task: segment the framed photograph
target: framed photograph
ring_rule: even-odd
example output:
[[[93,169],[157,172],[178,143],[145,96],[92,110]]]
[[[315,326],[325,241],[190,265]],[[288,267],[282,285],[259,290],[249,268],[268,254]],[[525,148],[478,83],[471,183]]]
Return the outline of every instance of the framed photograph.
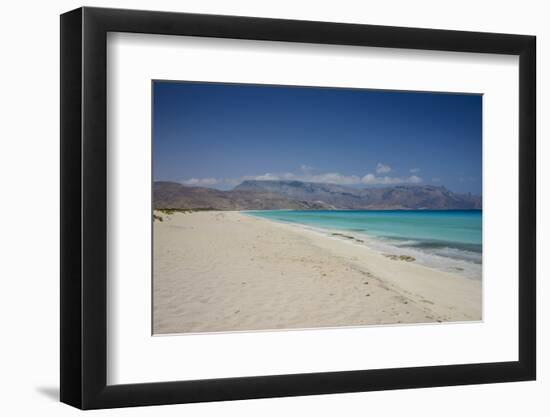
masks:
[[[82,409],[104,408],[534,380],[536,373],[536,341],[535,40],[533,36],[84,7],[61,15],[61,401]]]

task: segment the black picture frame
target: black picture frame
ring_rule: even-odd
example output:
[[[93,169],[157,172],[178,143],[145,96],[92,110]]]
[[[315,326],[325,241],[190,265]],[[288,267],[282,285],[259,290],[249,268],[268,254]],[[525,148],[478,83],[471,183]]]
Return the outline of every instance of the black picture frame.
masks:
[[[82,409],[90,409],[336,393],[534,380],[536,376],[536,99],[536,38],[531,36],[288,20],[163,12],[94,8],[83,7],[61,15],[61,318],[61,401]],[[519,62],[519,351],[519,361],[402,368],[232,378],[118,385],[107,385],[107,262],[107,180],[106,41],[108,32],[120,32],[345,45],[517,55]]]

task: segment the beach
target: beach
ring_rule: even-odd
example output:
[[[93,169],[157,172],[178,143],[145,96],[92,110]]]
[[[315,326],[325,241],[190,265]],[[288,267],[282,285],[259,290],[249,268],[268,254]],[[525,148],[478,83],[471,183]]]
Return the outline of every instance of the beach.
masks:
[[[405,257],[389,256],[341,233],[324,233],[296,225],[277,222],[234,211],[205,211],[168,214],[156,211],[153,229],[153,334],[242,331],[421,323],[476,321],[482,320],[482,281],[427,267]]]

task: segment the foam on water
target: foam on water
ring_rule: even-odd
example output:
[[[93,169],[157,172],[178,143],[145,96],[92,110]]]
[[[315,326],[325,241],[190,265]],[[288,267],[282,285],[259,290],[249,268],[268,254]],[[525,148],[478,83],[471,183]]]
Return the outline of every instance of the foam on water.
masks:
[[[364,244],[383,254],[412,256],[419,263],[435,269],[462,275],[474,279],[481,279],[482,269],[482,212],[477,210],[418,211],[294,211],[254,211],[246,213],[259,217],[296,224],[331,236],[334,232],[353,237],[363,243],[354,241],[358,244]]]

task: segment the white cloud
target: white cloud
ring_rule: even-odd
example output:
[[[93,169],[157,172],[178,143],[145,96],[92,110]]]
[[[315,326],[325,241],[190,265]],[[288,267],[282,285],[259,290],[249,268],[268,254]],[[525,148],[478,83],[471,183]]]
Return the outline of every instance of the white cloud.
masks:
[[[391,167],[380,162],[379,161],[376,167],[376,173],[379,174],[387,173],[391,171]]]
[[[268,173],[267,173],[260,175],[256,176],[244,177],[244,179],[263,180],[278,180],[282,179],[280,175]],[[287,174],[283,174],[281,175],[285,175]]]
[[[300,167],[301,171],[305,173],[309,173],[315,169],[311,166],[310,165],[302,164]]]
[[[182,184],[193,186],[208,186],[215,185],[219,183],[219,180],[214,178],[200,178],[202,179],[196,178],[192,178],[187,180],[182,181]]]
[[[420,172],[420,168],[411,168],[409,171],[414,174]]]
[[[374,185],[418,184],[424,181],[420,177],[413,175],[406,177],[381,176],[371,173],[369,173],[362,177],[355,175],[346,175],[336,172],[332,172],[313,174],[306,168],[312,168],[307,166],[301,166],[301,173],[293,173],[289,172],[279,173],[272,173],[268,172],[258,175],[251,175],[234,178],[193,178],[182,181],[182,184],[194,186],[225,186],[235,186],[246,180],[291,180],[319,183],[327,183],[341,185],[357,185],[361,184]],[[392,169],[384,165],[384,169]]]
[[[385,185],[408,184],[417,184],[422,182],[422,178],[414,175],[405,178],[385,176],[377,176],[371,173],[369,173],[362,178],[361,181],[363,184],[372,185]]]
[[[274,174],[270,173],[254,176],[246,176],[241,178],[241,180],[294,180],[308,182],[327,183],[343,185],[351,185],[360,183],[360,177],[354,175],[348,176],[334,172],[330,172],[328,173],[316,174],[306,173],[300,174],[288,173]]]
[[[310,175],[303,178],[302,181],[313,182],[320,182],[336,184],[343,185],[351,185],[360,183],[360,178],[354,175],[348,176],[337,173],[326,173],[324,174]]]

